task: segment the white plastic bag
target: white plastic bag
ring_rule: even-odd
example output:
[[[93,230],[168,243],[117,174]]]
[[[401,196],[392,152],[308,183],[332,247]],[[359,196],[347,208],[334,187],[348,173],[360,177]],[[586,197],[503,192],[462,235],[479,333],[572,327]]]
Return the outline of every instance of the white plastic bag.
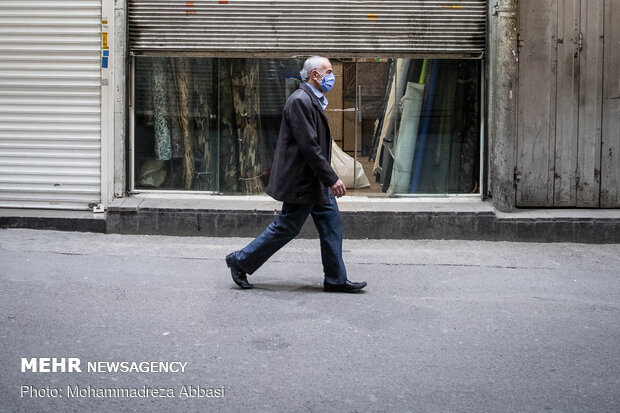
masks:
[[[346,154],[336,143],[332,141],[332,145],[331,166],[339,177],[344,183],[346,187],[352,189],[356,184],[356,189],[366,188],[370,186],[370,182],[366,176],[362,166],[358,160],[356,163],[356,167],[354,168],[354,158]],[[354,169],[356,173],[356,178],[354,183]]]

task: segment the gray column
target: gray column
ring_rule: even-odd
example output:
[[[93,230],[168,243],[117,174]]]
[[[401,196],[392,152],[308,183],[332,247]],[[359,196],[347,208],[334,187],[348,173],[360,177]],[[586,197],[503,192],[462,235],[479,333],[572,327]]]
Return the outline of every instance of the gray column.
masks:
[[[488,98],[489,106],[488,110],[489,138],[489,163],[488,167],[490,190],[494,207],[501,211],[512,211],[515,205],[514,171],[516,166],[517,110],[518,50],[517,46],[518,36],[518,0],[500,0],[490,2],[489,23],[489,79]]]
[[[127,63],[127,51],[126,47],[127,31],[126,20],[127,4],[127,0],[115,0],[114,5],[114,27],[109,29],[114,31],[114,44],[112,49],[114,66],[114,137],[114,196],[117,198],[125,196],[126,188],[126,163],[125,161],[128,147],[127,140],[127,119],[128,113],[125,99],[127,91],[126,75]]]

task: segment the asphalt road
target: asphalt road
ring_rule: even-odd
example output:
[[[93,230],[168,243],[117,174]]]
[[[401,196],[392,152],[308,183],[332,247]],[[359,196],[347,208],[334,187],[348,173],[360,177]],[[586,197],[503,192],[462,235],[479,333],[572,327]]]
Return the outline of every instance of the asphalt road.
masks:
[[[323,292],[318,240],[294,240],[249,279],[258,288],[242,292],[232,282],[223,256],[243,246],[249,239],[111,235],[27,230],[0,230],[0,411],[89,411],[345,412],[620,412],[620,245],[506,243],[508,242],[345,240],[345,256],[350,280],[369,282],[365,293],[351,295]],[[51,369],[44,358],[78,358],[82,372],[32,372],[33,366]],[[124,362],[127,372],[112,372],[110,362]],[[158,372],[166,366],[178,370],[185,363],[182,371]]]

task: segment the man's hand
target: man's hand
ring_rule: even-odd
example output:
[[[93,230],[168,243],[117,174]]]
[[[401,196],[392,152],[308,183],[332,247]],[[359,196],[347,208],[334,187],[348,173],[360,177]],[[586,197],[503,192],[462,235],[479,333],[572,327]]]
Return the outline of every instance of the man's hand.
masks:
[[[330,188],[335,197],[339,198],[340,197],[344,196],[346,193],[346,187],[341,179],[338,179]]]

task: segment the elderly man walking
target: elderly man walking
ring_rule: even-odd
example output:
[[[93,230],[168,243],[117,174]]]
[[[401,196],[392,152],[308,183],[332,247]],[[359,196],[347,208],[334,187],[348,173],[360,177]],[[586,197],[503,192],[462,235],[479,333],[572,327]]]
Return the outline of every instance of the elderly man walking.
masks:
[[[324,290],[335,292],[358,292],[366,286],[366,282],[352,282],[348,280],[342,253],[342,231],[340,215],[335,197],[340,197],[346,194],[346,188],[330,165],[331,151],[331,136],[327,117],[323,114],[328,102],[324,95],[332,89],[335,79],[331,64],[327,58],[315,56],[307,59],[300,73],[303,81],[298,89],[290,96],[285,105],[267,192],[273,198],[283,202],[281,214],[267,227],[265,231],[243,249],[230,254],[225,258],[234,282],[243,289],[254,288],[247,278],[247,274],[252,274],[276,252],[298,235],[308,215],[312,216],[320,237],[321,252],[324,274]]]

